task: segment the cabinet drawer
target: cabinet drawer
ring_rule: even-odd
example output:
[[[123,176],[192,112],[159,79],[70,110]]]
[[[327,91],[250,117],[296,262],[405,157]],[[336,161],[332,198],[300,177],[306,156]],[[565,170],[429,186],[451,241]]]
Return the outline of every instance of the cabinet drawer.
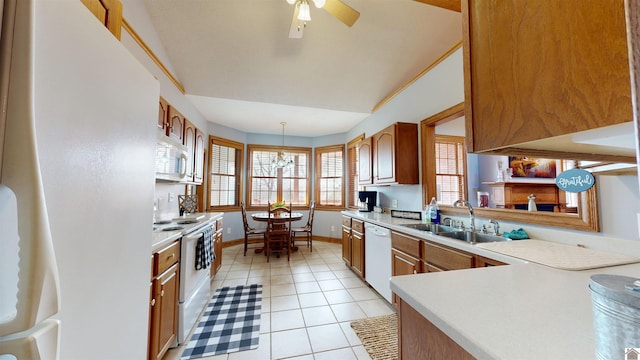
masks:
[[[360,220],[352,219],[352,225],[351,223],[352,230],[356,231],[360,233],[364,234],[364,222]]]
[[[444,270],[452,270],[474,268],[474,259],[472,255],[426,241],[424,243],[424,256],[423,260],[429,264]]]
[[[160,250],[154,254],[154,277],[162,273],[178,261],[180,257],[180,241],[177,241],[172,244]]]
[[[421,240],[404,234],[399,233],[392,231],[392,248],[394,248],[404,252],[416,258],[420,258],[420,246]]]
[[[342,225],[347,227],[350,228],[351,228],[351,224],[352,218],[347,216],[342,215]]]

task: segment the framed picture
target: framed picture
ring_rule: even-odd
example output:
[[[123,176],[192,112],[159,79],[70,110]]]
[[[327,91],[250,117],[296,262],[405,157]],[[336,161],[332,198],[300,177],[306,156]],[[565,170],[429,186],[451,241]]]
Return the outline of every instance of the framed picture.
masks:
[[[549,159],[541,159],[526,157],[509,156],[509,166],[512,170],[512,176],[515,177],[538,178],[556,178],[556,161]]]

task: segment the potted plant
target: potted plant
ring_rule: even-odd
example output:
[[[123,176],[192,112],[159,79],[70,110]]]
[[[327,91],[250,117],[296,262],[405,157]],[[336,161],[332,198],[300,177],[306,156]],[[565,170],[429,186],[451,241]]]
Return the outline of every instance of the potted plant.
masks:
[[[275,212],[276,216],[279,216],[280,214],[280,209],[285,207],[285,202],[283,201],[281,202],[275,202],[271,204],[271,209],[276,211]]]

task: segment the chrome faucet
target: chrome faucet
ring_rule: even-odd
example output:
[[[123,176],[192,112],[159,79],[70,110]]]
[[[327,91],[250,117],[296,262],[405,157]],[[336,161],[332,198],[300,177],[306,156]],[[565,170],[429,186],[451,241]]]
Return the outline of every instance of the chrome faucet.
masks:
[[[497,220],[492,219],[491,218],[490,223],[493,224],[495,234],[498,235],[500,235],[500,229],[499,231],[500,226]]]
[[[463,206],[467,206],[469,212],[470,218],[470,230],[471,232],[475,232],[475,217],[472,206],[471,205],[468,201],[464,200],[456,200],[453,204],[454,207],[461,205]]]

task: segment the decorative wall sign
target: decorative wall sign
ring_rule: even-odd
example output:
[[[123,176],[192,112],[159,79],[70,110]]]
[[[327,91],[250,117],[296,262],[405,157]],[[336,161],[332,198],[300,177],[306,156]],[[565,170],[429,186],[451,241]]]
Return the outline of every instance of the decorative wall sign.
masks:
[[[567,192],[571,192],[576,193],[585,191],[591,188],[595,183],[595,179],[593,175],[589,172],[585,170],[576,168],[577,169],[573,169],[567,170],[559,174],[556,178],[556,184],[559,189]]]

